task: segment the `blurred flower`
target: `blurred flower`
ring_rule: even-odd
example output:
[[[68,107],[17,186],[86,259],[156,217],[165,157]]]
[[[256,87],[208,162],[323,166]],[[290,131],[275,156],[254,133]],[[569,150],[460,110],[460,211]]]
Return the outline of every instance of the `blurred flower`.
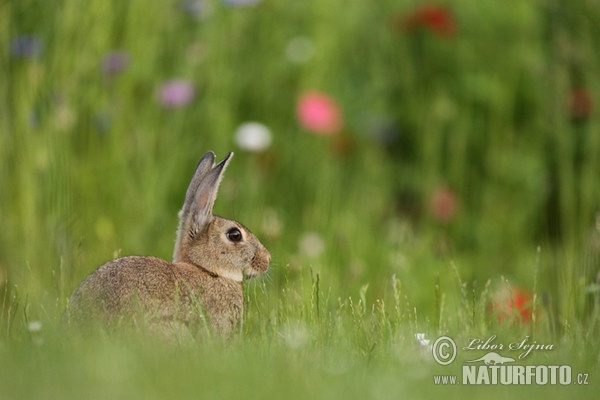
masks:
[[[32,321],[28,323],[28,331],[32,333],[36,333],[41,331],[42,329],[42,323],[39,321]]]
[[[420,346],[427,347],[425,348],[429,347],[430,341],[430,340],[425,338],[425,333],[416,333],[415,336],[415,338],[417,342]]]
[[[261,232],[267,237],[271,239],[277,239],[281,234],[283,230],[283,223],[276,209],[272,208],[267,208],[264,212],[261,223]]]
[[[105,74],[110,75],[114,75],[119,73],[123,71],[128,67],[130,58],[128,53],[124,51],[112,51],[105,55],[102,61],[102,70]]]
[[[13,38],[11,42],[10,48],[10,52],[13,57],[18,58],[27,58],[32,59],[37,58],[41,56],[43,52],[43,44],[42,40],[38,37],[34,35],[20,35]]]
[[[251,152],[260,152],[265,150],[271,145],[271,133],[268,127],[258,122],[248,122],[240,125],[236,130],[235,137],[236,144],[242,149]]]
[[[399,125],[394,120],[389,117],[375,115],[370,117],[366,122],[364,129],[368,134],[368,135],[381,144],[386,145],[392,144],[397,141],[400,136],[401,131]]]
[[[40,125],[41,118],[39,109],[37,108],[33,108],[29,111],[28,118],[29,126],[32,128],[38,128]]]
[[[456,32],[456,22],[449,10],[442,6],[431,4],[421,4],[414,10],[400,21],[396,21],[396,24],[401,30],[410,32],[425,28],[429,30],[440,37],[452,37]]]
[[[457,212],[458,206],[458,202],[457,197],[453,191],[446,187],[438,187],[433,193],[430,198],[430,210],[433,216],[438,220],[444,222],[448,222],[453,219]]]
[[[572,118],[577,119],[583,119],[589,117],[592,112],[593,108],[593,102],[591,97],[588,91],[583,88],[579,87],[572,90],[570,94],[570,113]]]
[[[76,123],[78,114],[72,105],[72,102],[62,93],[56,93],[54,100],[54,112],[52,115],[52,121],[56,129],[63,131],[67,131],[71,129],[74,125]]]
[[[247,6],[254,5],[260,2],[262,0],[222,0],[224,4],[225,4],[233,6]]]
[[[190,103],[195,98],[195,89],[193,84],[189,81],[181,79],[176,79],[174,80],[169,80],[162,84],[159,94],[159,102],[166,108],[180,108]]]
[[[422,349],[429,352],[431,349],[430,343],[431,341],[430,340],[425,338],[425,334],[423,333],[415,333],[415,340],[417,341],[417,345]]]
[[[312,41],[308,38],[299,36],[291,39],[288,43],[285,50],[285,54],[288,60],[297,64],[301,64],[305,63],[311,59],[314,53],[314,47]]]
[[[318,134],[331,134],[336,133],[341,130],[343,124],[341,111],[333,99],[327,95],[323,93],[315,91],[310,91],[301,95],[297,104],[297,117],[301,125],[306,129],[314,132]]]
[[[280,336],[288,347],[294,349],[298,349],[303,347],[309,343],[310,337],[310,333],[306,327],[302,322],[298,321],[299,322],[289,322],[285,324],[282,330],[279,334]]]
[[[44,339],[42,333],[42,325],[41,321],[33,321],[29,322],[27,327],[32,341],[32,344],[39,346],[43,344],[44,343]]]
[[[302,235],[299,240],[299,247],[300,251],[306,255],[311,258],[315,258],[322,254],[325,249],[325,244],[323,240],[319,234],[314,232],[310,232]]]
[[[206,17],[212,13],[212,7],[211,3],[205,0],[181,0],[181,7],[183,11],[195,17]]]
[[[494,295],[492,307],[492,311],[500,323],[506,322],[529,323],[532,318],[532,306],[533,296],[528,292],[520,288],[511,286],[507,284],[504,284]]]

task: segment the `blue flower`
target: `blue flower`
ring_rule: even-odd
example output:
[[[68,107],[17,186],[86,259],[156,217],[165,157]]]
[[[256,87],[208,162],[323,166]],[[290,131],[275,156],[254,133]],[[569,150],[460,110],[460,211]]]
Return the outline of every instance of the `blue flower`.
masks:
[[[14,37],[11,41],[10,52],[13,57],[25,59],[25,58],[32,59],[38,58],[42,55],[43,51],[43,44],[42,40],[38,37],[33,35],[21,35]]]
[[[232,6],[249,6],[254,5],[260,2],[262,0],[222,0],[224,4]]]
[[[197,17],[207,17],[212,11],[212,7],[210,3],[205,0],[181,0],[181,6],[184,12],[192,16]]]

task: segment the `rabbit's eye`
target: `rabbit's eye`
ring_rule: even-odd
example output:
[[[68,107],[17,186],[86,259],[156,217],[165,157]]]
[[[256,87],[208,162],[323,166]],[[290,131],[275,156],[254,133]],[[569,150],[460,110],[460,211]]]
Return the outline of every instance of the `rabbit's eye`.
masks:
[[[227,238],[232,242],[236,243],[241,241],[243,237],[243,236],[241,232],[238,228],[230,228],[226,233]]]

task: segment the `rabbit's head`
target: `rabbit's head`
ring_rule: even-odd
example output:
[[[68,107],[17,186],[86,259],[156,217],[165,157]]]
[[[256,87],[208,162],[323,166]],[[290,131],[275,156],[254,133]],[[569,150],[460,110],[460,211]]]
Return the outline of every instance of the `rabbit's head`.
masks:
[[[203,156],[198,165],[187,191],[185,201],[179,216],[180,220],[174,254],[174,262],[186,262],[198,266],[212,274],[238,281],[242,280],[244,276],[251,277],[259,275],[267,271],[270,259],[270,253],[251,232],[240,223],[213,215],[212,210],[223,173],[233,153],[229,153],[219,164],[215,165],[215,156],[213,152],[208,152]]]

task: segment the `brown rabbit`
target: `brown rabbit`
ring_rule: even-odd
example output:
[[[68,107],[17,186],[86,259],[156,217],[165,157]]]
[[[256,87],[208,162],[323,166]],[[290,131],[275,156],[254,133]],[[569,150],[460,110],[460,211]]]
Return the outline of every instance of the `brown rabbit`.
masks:
[[[78,286],[70,298],[65,317],[71,325],[130,323],[136,325],[143,324],[153,332],[169,336],[188,335],[204,323],[203,318],[207,317],[216,332],[228,334],[241,326],[243,315],[242,281],[244,277],[251,277],[265,273],[269,267],[270,254],[254,235],[240,223],[213,215],[212,209],[223,173],[233,154],[229,153],[223,161],[215,166],[215,154],[209,151],[200,160],[187,191],[183,207],[179,214],[180,220],[172,262],[153,257],[133,256],[118,258],[99,267]]]

